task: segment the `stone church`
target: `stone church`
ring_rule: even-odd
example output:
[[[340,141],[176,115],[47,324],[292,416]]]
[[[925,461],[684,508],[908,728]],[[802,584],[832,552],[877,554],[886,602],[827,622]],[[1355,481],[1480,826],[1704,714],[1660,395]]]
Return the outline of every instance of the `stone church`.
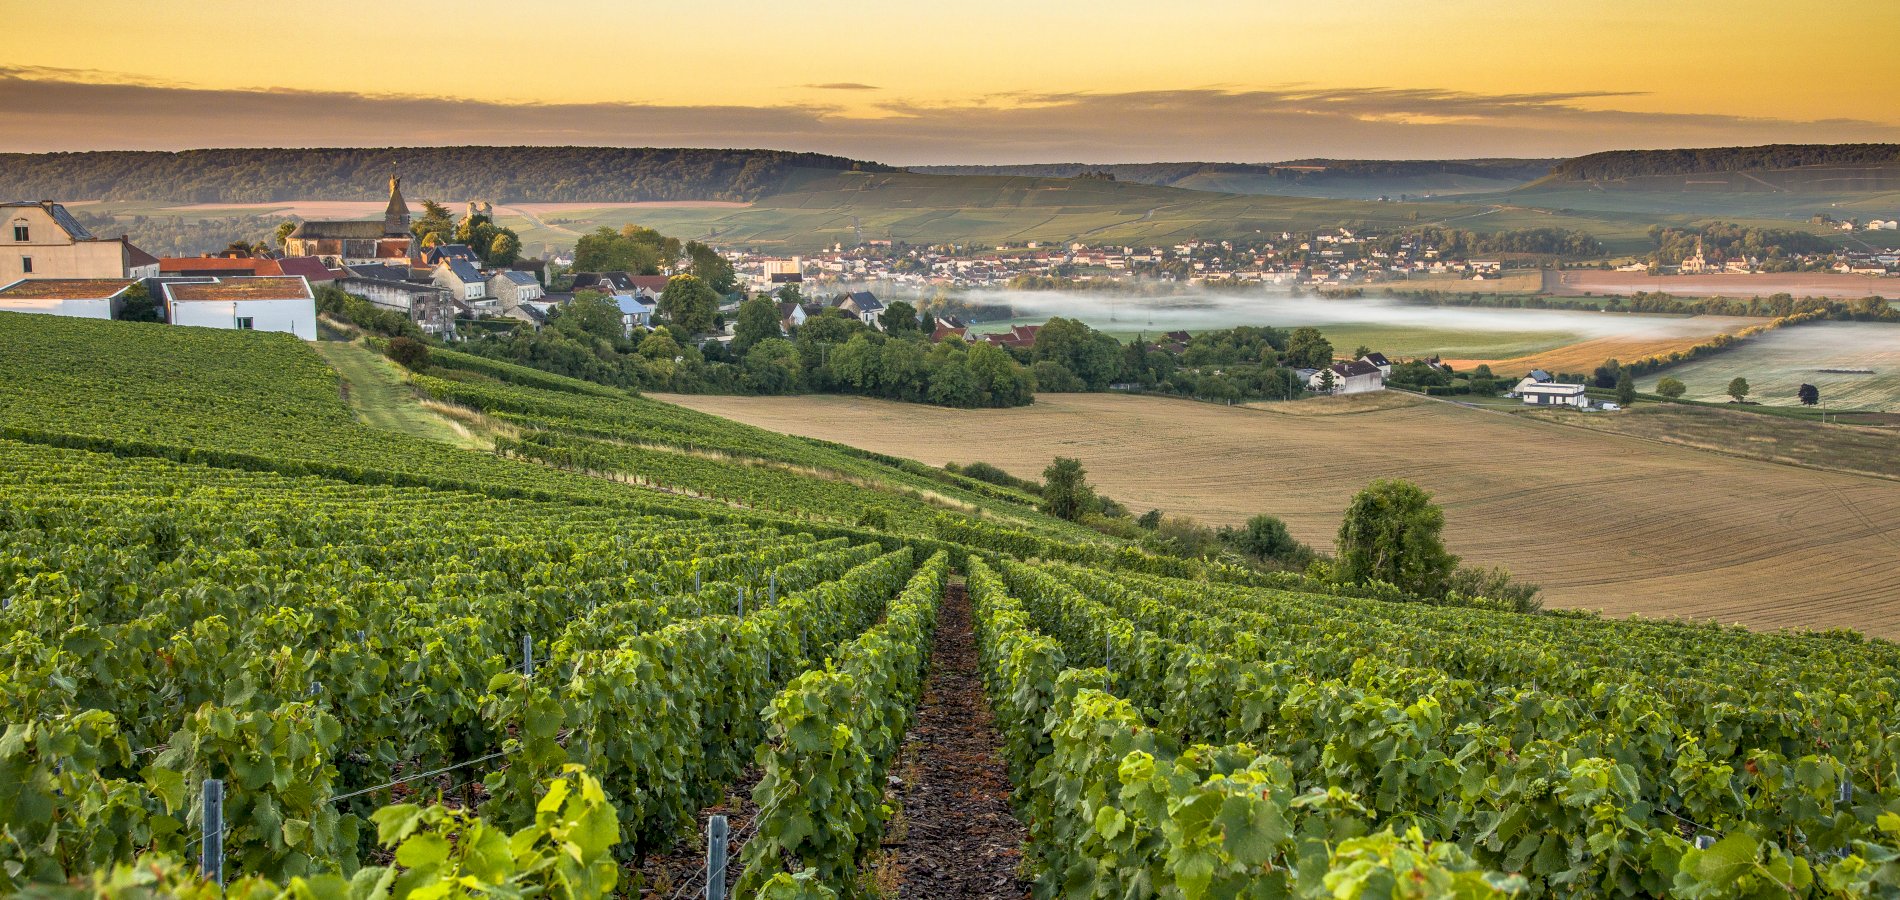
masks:
[[[286,239],[285,252],[287,256],[316,256],[333,266],[406,260],[413,252],[414,238],[410,231],[411,218],[407,205],[400,191],[400,178],[391,177],[390,194],[384,217],[380,220],[338,221],[311,220],[301,223]]]

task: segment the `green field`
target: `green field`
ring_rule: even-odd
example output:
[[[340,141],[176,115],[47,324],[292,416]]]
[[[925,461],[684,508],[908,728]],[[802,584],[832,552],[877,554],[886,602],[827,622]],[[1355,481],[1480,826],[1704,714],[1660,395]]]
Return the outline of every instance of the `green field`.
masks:
[[[1900,324],[1823,321],[1775,330],[1722,353],[1671,368],[1638,380],[1638,390],[1651,392],[1661,377],[1674,377],[1684,382],[1689,400],[1727,401],[1726,387],[1733,378],[1742,377],[1750,383],[1752,401],[1779,406],[1798,406],[1797,388],[1804,383],[1817,386],[1824,406],[1831,410],[1900,411]]]

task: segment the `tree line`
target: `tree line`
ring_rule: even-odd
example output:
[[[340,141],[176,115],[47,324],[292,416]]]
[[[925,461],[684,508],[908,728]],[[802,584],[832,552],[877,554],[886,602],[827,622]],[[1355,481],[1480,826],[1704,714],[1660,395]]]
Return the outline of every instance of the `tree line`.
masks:
[[[1552,170],[1553,178],[1559,180],[1602,180],[1649,176],[1741,171],[1755,169],[1773,169],[1825,165],[1869,165],[1900,164],[1900,144],[1784,144],[1749,147],[1654,150],[1630,150],[1595,153],[1558,163]]]
[[[267,202],[306,199],[386,200],[388,177],[400,174],[412,195],[489,199],[496,202],[624,202],[686,200],[749,201],[776,191],[796,169],[888,171],[884,166],[823,154],[767,150],[681,149],[591,147],[466,147],[243,149],[0,154],[0,195],[19,197],[82,197],[91,199],[196,202]]]

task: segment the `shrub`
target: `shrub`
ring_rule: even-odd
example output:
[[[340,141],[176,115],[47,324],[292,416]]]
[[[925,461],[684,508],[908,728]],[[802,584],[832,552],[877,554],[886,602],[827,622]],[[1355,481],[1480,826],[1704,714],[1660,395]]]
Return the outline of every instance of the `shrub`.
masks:
[[[404,336],[397,336],[389,340],[386,351],[387,356],[396,363],[412,371],[424,371],[429,365],[429,347],[420,341]]]

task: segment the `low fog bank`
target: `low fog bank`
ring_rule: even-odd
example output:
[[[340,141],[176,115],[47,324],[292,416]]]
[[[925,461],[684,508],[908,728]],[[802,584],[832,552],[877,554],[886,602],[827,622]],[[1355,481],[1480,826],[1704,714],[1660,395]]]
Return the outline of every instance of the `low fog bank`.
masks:
[[[1241,294],[1203,291],[1162,297],[1150,297],[1093,292],[977,290],[959,294],[959,299],[972,303],[1009,306],[1022,318],[1038,319],[1059,316],[1079,319],[1099,329],[1115,331],[1231,328],[1240,325],[1291,327],[1307,325],[1374,325],[1468,332],[1564,331],[1590,339],[1617,337],[1649,338],[1708,334],[1709,324],[1682,317],[1572,310],[1496,309],[1433,306],[1375,297],[1333,299],[1276,292]]]

